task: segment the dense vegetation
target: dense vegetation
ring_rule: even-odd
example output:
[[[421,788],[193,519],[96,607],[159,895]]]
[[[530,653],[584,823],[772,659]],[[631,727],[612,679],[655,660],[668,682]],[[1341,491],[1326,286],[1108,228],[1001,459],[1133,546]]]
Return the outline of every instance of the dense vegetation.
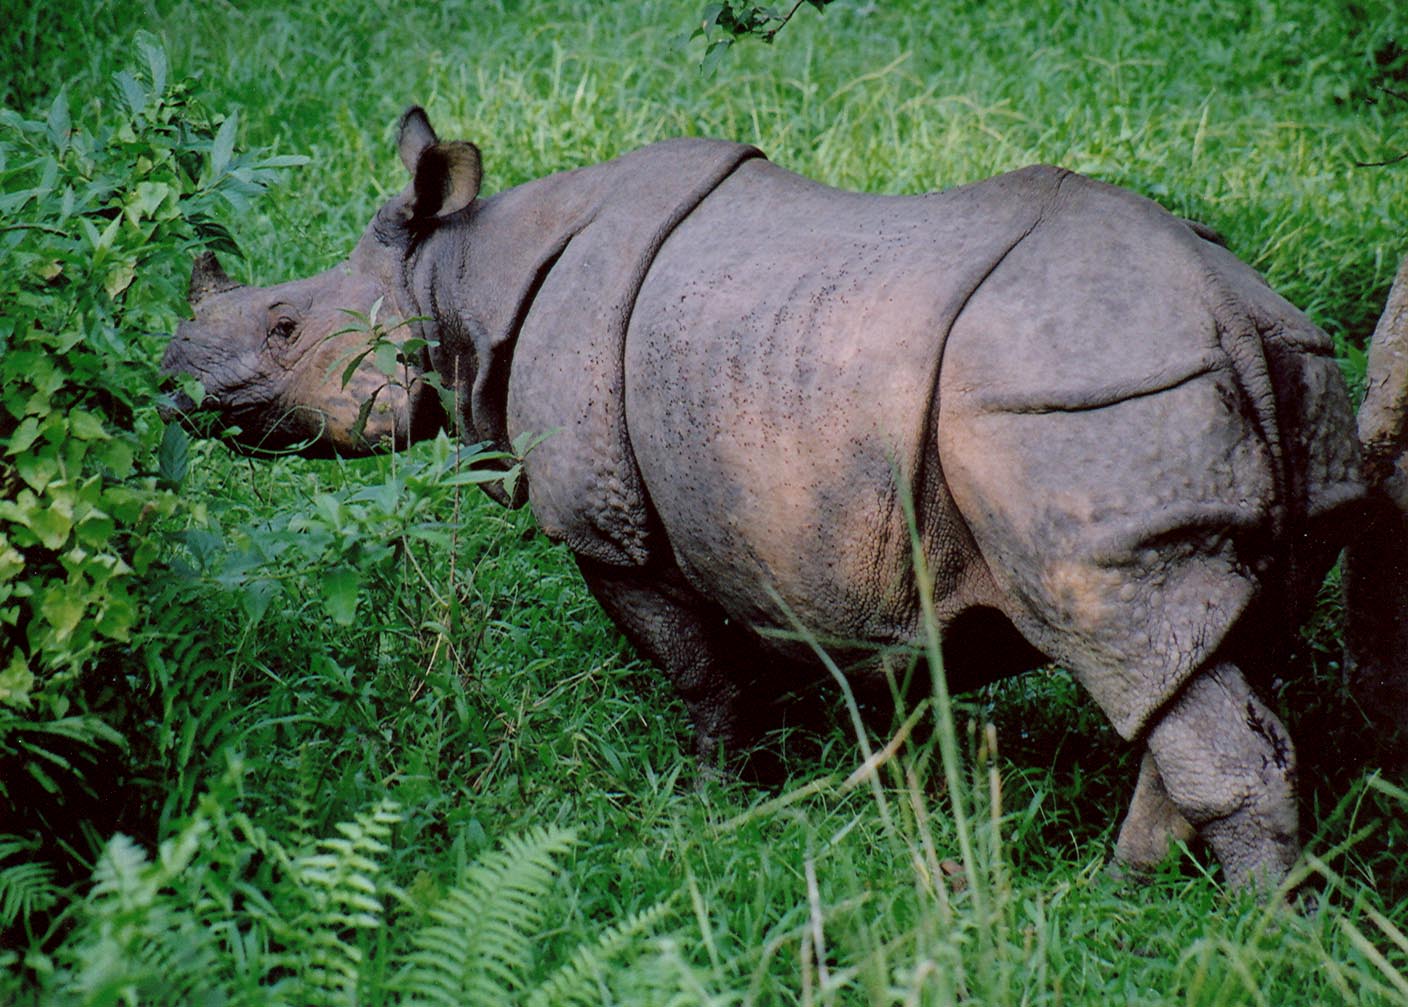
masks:
[[[456,2],[424,5],[91,0],[8,9],[0,87],[0,935],[0,1004],[588,1003],[1389,1004],[1408,998],[1408,793],[1352,762],[1353,722],[1339,693],[1333,583],[1276,698],[1302,741],[1310,841],[1299,913],[1223,892],[1202,851],[1184,851],[1147,885],[1118,884],[1102,868],[1134,771],[1130,755],[1061,671],[1041,672],[938,706],[940,731],[898,744],[879,768],[855,772],[863,749],[842,730],[778,792],[714,785],[695,791],[682,709],[597,610],[564,553],[480,496],[456,446],[443,438],[401,455],[355,463],[243,459],[156,416],[160,345],[181,315],[184,276],[197,249],[221,248],[237,277],[266,282],[317,271],[344,257],[376,206],[404,183],[391,132],[405,104],[424,102],[442,133],[480,142],[490,191],[678,133],[757,142],[778,162],[836,185],[882,191],[935,189],[1045,159],[1130,187],[1211,225],[1338,340],[1351,383],[1398,257],[1408,251],[1408,167],[1360,168],[1407,151],[1408,11],[1392,0],[1328,6],[1318,0],[923,3],[803,5],[769,48],[745,37],[698,66],[726,24],[700,3]]]

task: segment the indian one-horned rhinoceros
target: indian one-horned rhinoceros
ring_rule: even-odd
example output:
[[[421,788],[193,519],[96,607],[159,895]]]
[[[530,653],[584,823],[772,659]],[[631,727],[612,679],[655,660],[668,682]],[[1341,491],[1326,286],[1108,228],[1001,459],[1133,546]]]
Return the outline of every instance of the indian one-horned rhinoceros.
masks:
[[[810,659],[792,629],[843,642],[858,688],[883,678],[874,651],[910,645],[924,632],[905,499],[910,494],[953,687],[966,688],[1052,660],[1068,667],[1122,735],[1147,749],[1116,857],[1138,868],[1160,859],[1170,836],[1195,829],[1210,842],[1231,883],[1280,879],[1299,852],[1293,744],[1251,685],[1276,660],[1358,516],[1378,509],[1383,533],[1402,551],[1402,522],[1387,493],[1402,444],[1406,363],[1385,363],[1376,379],[1379,483],[1367,487],[1353,412],[1326,336],[1203,230],[1128,192],[1046,165],[923,197],[884,197],[835,190],[776,167],[752,147],[698,139],[673,140],[479,199],[480,156],[473,144],[439,141],[420,108],[400,124],[399,151],[413,181],[378,213],[348,260],[320,276],[267,288],[237,287],[206,257],[191,279],[194,316],[171,341],[164,368],[194,374],[246,443],[350,455],[423,436],[446,423],[439,397],[419,381],[393,389],[368,365],[343,384],[340,367],[366,333],[346,333],[346,309],[416,320],[426,368],[456,393],[464,438],[507,446],[522,435],[552,432],[522,463],[526,496],[543,531],[571,548],[595,596],[638,649],[666,670],[691,712],[702,760],[735,760],[776,723],[777,697],[810,680]],[[1405,598],[1381,592],[1401,557],[1374,548],[1361,566],[1367,604],[1358,669],[1381,710],[1404,707],[1400,649],[1374,622],[1399,620]]]

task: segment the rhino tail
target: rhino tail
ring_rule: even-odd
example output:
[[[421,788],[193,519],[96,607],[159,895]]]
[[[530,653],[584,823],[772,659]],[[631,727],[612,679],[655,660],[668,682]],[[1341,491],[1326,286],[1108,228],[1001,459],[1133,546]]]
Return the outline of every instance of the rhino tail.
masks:
[[[1343,584],[1346,612],[1345,682],[1366,721],[1373,748],[1382,767],[1401,775],[1408,767],[1408,260],[1403,259],[1370,345],[1366,393],[1358,415],[1358,431],[1363,453],[1363,471],[1369,494],[1369,512],[1346,549],[1343,561]]]

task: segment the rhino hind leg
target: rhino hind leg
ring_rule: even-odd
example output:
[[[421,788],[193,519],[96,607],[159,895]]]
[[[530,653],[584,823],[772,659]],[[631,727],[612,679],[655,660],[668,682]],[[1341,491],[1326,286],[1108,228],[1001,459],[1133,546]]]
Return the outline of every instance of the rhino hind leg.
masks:
[[[759,663],[757,642],[730,623],[717,608],[699,595],[674,566],[633,568],[615,566],[577,556],[578,565],[594,596],[640,654],[663,670],[688,709],[695,733],[696,754],[703,774],[739,775],[763,783],[779,783],[785,770],[778,752],[763,744],[768,733],[780,725],[785,675],[767,675]]]
[[[1222,866],[1229,886],[1253,885],[1267,890],[1287,876],[1299,853],[1295,752],[1284,726],[1251,689],[1238,667],[1225,662],[1210,666],[1194,678],[1153,725],[1146,738],[1152,762],[1172,804],[1211,846]]]
[[[1381,507],[1345,551],[1342,568],[1346,613],[1346,680],[1363,725],[1355,734],[1361,741],[1357,761],[1372,763],[1393,776],[1408,776],[1408,509],[1398,504]],[[1408,497],[1400,485],[1399,497]]]
[[[1117,874],[1122,867],[1138,873],[1150,873],[1167,858],[1173,843],[1191,840],[1196,832],[1171,798],[1150,752],[1146,748],[1130,808],[1120,829],[1115,848],[1115,866]]]

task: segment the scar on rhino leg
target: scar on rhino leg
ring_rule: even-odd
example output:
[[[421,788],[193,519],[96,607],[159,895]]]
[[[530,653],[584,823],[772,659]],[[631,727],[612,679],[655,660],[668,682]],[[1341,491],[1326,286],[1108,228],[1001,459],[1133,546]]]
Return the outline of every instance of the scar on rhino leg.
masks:
[[[1266,741],[1271,748],[1270,758],[1278,769],[1286,770],[1291,763],[1290,743],[1283,730],[1278,730],[1276,724],[1264,719],[1257,708],[1257,704],[1249,700],[1246,706],[1246,722],[1248,727]]]

